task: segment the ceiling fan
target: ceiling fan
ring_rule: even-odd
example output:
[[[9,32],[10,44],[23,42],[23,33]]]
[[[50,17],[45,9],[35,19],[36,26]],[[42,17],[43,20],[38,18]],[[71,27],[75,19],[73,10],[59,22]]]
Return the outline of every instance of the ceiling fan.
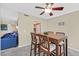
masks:
[[[35,6],[35,8],[42,9],[44,9],[42,10],[44,11],[39,14],[42,15],[45,13],[48,13],[51,17],[53,15],[52,11],[55,10],[57,10],[62,11],[64,7],[52,7],[54,3],[46,3],[46,6],[45,7]]]

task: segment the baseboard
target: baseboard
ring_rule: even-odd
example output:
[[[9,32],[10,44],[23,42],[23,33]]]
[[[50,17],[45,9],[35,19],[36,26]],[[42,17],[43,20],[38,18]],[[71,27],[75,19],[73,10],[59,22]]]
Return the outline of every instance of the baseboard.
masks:
[[[79,53],[79,49],[75,49],[75,48],[68,47],[68,49],[75,51]],[[30,44],[25,44],[27,45],[18,46],[18,48],[28,46],[30,46]]]
[[[68,49],[78,52],[79,52],[79,49],[75,49],[75,48],[68,47]]]
[[[30,44],[25,44],[27,45],[18,46],[18,48],[28,46],[30,46]]]

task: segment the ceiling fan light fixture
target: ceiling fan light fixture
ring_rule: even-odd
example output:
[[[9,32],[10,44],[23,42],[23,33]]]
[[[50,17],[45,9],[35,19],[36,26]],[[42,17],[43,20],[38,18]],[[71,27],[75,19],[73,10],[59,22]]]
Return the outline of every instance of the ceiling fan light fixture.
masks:
[[[45,13],[49,13],[53,11],[50,9],[45,9]]]
[[[51,4],[49,4],[47,8],[51,8]]]

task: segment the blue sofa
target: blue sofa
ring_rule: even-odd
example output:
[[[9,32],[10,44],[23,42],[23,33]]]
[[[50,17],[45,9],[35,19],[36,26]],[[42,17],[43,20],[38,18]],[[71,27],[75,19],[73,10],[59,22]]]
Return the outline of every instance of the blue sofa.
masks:
[[[16,47],[18,44],[17,45],[18,41],[18,33],[16,32],[11,32],[13,33],[8,33],[2,36],[1,39],[1,50],[8,49],[6,48]]]

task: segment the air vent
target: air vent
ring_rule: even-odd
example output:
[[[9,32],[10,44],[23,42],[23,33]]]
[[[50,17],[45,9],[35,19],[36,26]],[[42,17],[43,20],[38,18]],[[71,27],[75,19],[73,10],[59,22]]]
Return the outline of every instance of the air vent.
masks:
[[[30,15],[24,14],[24,16],[28,16]]]

